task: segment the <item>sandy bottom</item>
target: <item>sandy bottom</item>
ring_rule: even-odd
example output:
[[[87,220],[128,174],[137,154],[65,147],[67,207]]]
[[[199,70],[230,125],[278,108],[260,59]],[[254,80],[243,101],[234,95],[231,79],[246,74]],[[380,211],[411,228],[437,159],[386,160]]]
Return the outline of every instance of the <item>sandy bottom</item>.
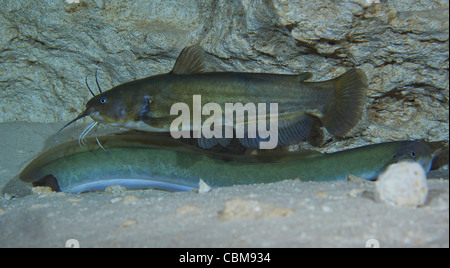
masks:
[[[1,123],[0,128],[3,143],[0,158],[0,187],[3,191],[0,201],[0,247],[65,247],[68,239],[76,239],[81,247],[365,247],[368,239],[376,239],[380,247],[449,247],[449,188],[448,173],[430,173],[428,177],[429,196],[425,205],[415,209],[394,207],[374,200],[374,183],[366,181],[338,182],[332,183],[289,181],[263,185],[251,185],[219,188],[206,193],[185,192],[171,193],[151,190],[98,192],[77,195],[42,191],[38,189],[32,194],[27,194],[30,188],[17,180],[17,175],[26,164],[55,140],[51,137],[63,124],[11,123]],[[78,136],[79,129],[70,128],[64,134]]]

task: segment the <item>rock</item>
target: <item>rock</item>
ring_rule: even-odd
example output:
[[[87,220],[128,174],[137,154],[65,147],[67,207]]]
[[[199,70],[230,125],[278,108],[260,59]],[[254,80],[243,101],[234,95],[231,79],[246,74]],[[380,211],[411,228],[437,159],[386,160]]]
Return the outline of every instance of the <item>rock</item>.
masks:
[[[115,196],[124,196],[126,194],[127,188],[123,186],[119,185],[111,185],[105,188],[105,192],[111,194]]]
[[[137,219],[133,218],[129,218],[127,219],[122,223],[120,225],[121,228],[126,228],[134,226],[138,225],[137,224]]]
[[[199,181],[199,188],[198,192],[201,193],[205,193],[210,192],[212,188],[205,182],[201,179]]]
[[[54,194],[55,192],[52,191],[51,187],[45,186],[35,186],[37,187],[32,187],[31,189],[33,193],[43,197],[49,196]]]
[[[345,143],[330,143],[329,147],[355,145],[365,142],[378,142],[395,139],[426,139],[430,141],[448,140],[449,126],[448,100],[449,96],[448,75],[449,6],[446,0],[369,1],[363,0],[341,1],[291,1],[285,0],[259,1],[239,0],[235,1],[215,0],[189,1],[174,0],[162,1],[38,1],[0,1],[0,99],[1,105],[0,122],[15,121],[51,122],[72,120],[83,108],[90,96],[84,81],[87,74],[93,75],[97,68],[99,81],[103,90],[128,81],[170,71],[176,58],[183,47],[199,42],[206,51],[213,56],[215,70],[286,73],[314,72],[313,81],[330,79],[342,73],[350,67],[357,67],[365,71],[370,81],[366,115],[355,131],[363,133]],[[87,80],[94,90],[95,80],[92,76]]]
[[[395,164],[390,165],[385,172],[381,174],[375,184],[376,188],[375,189],[376,198],[390,205],[401,207],[416,207],[424,204],[428,193],[427,180],[425,172],[421,165],[415,162],[400,162]]]

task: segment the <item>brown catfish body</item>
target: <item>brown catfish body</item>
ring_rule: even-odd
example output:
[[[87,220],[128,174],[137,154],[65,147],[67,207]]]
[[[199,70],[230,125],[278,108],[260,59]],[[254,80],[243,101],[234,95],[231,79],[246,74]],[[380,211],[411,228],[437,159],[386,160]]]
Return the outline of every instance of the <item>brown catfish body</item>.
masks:
[[[325,127],[331,134],[339,136],[349,132],[360,120],[365,100],[367,85],[366,75],[358,69],[352,69],[334,79],[321,82],[305,82],[312,74],[306,73],[296,75],[226,72],[202,72],[202,63],[203,59],[200,46],[196,45],[184,49],[171,72],[167,74],[157,75],[121,84],[92,98],[86,105],[86,110],[75,119],[90,115],[97,122],[111,125],[152,132],[169,132],[171,124],[178,115],[171,114],[171,107],[177,103],[185,103],[189,108],[191,112],[197,108],[193,106],[193,96],[200,96],[202,105],[208,103],[215,103],[219,105],[223,113],[214,117],[225,118],[226,103],[255,103],[277,103],[278,107],[277,118],[272,115],[268,116],[268,120],[278,119],[278,145],[283,146],[297,143],[307,138],[311,130],[314,117],[319,118]],[[198,141],[201,147],[208,148],[218,143],[227,144],[227,139],[207,139],[203,137]],[[253,148],[257,147],[258,141],[263,140],[259,137],[253,138],[246,137],[239,139],[244,146]],[[202,122],[207,119],[210,115],[201,115]],[[190,124],[191,130],[196,130]]]

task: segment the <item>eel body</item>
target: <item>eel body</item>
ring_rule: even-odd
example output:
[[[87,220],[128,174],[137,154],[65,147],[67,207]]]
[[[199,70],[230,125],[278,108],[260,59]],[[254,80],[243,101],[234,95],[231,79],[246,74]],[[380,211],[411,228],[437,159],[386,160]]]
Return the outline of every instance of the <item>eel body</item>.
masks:
[[[79,193],[89,191],[103,190],[110,185],[121,185],[129,189],[142,189],[151,188],[172,191],[187,191],[198,188],[200,178],[213,188],[243,184],[271,183],[284,180],[297,179],[304,181],[328,181],[345,180],[350,173],[370,180],[375,179],[388,165],[402,160],[417,161],[428,171],[431,165],[431,151],[424,143],[416,141],[401,141],[376,144],[333,153],[308,155],[292,152],[288,153],[256,156],[251,155],[237,156],[215,153],[198,148],[188,146],[175,140],[149,135],[117,135],[115,136],[104,136],[98,138],[104,149],[98,145],[95,138],[86,140],[86,145],[80,147],[76,141],[61,144],[41,154],[25,167],[19,177],[23,181],[39,185],[51,186],[54,190],[70,193]]]

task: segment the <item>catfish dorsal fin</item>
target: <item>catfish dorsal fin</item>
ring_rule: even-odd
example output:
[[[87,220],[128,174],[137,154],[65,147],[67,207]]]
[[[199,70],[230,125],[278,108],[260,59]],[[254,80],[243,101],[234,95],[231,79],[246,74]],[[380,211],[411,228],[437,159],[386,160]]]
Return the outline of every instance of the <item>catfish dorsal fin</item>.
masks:
[[[200,73],[205,72],[205,63],[204,65],[205,57],[205,53],[199,44],[199,43],[193,45],[185,47],[181,52],[175,63],[173,68],[170,73],[177,74],[189,74]]]

